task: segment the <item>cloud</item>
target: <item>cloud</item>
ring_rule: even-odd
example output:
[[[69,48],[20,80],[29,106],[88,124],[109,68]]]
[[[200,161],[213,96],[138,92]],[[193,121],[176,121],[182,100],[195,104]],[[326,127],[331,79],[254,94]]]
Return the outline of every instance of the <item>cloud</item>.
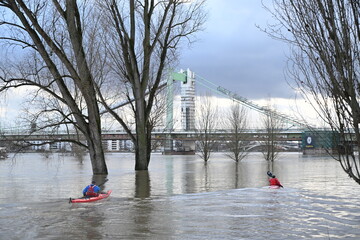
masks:
[[[235,91],[241,96],[252,99],[258,99],[272,97],[280,97],[291,98],[293,95],[293,91],[285,79],[284,72],[286,64],[286,55],[288,48],[284,43],[274,40],[258,29],[257,26],[266,27],[267,22],[271,21],[270,14],[263,8],[260,0],[245,1],[243,0],[208,0],[209,17],[205,31],[197,35],[198,41],[189,49],[184,49],[181,60],[181,68],[189,68],[197,74],[214,83]]]
[[[1,125],[0,127],[3,128],[3,127],[8,128],[15,127],[17,123],[18,119],[21,114],[20,110],[22,109],[22,104],[26,95],[27,91],[27,90],[21,88],[17,88],[15,89],[11,89],[9,90],[5,93],[1,93],[0,108],[0,117]]]

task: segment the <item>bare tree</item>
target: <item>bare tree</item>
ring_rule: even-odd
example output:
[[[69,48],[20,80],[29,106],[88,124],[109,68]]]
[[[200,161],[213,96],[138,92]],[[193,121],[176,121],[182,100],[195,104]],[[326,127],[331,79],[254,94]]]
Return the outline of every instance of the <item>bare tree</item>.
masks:
[[[263,120],[263,127],[265,130],[264,134],[263,132],[262,149],[263,155],[265,159],[266,160],[272,162],[278,157],[280,143],[277,138],[278,138],[278,136],[281,131],[283,124],[281,120],[282,119],[277,118],[274,110],[270,110],[265,113]],[[268,106],[267,109],[270,109],[270,106]]]
[[[275,0],[273,14],[277,21],[276,25],[270,27],[267,32],[273,37],[289,43],[293,49],[290,63],[289,74],[295,80],[297,88],[302,92],[304,97],[310,102],[319,115],[334,131],[339,133],[343,151],[339,151],[339,155],[333,157],[340,162],[344,171],[360,185],[360,155],[354,155],[352,149],[353,144],[360,149],[360,132],[359,128],[360,118],[360,107],[359,103],[360,87],[359,81],[360,71],[360,2],[352,0],[330,0],[326,1],[314,0],[305,1],[295,0]]]
[[[107,168],[101,143],[101,130],[100,115],[96,96],[97,84],[94,78],[96,71],[91,67],[96,66],[96,57],[90,58],[88,53],[92,50],[101,48],[94,40],[94,35],[84,27],[84,21],[88,22],[86,26],[96,28],[94,22],[98,19],[87,16],[95,9],[87,2],[82,2],[79,7],[76,0],[56,1],[37,0],[33,1],[13,0],[0,0],[0,7],[3,11],[0,25],[3,29],[0,38],[15,48],[17,55],[21,55],[26,59],[15,67],[9,68],[2,68],[1,80],[3,84],[1,90],[19,87],[33,87],[37,90],[34,100],[37,96],[48,102],[34,116],[33,121],[43,118],[41,129],[72,125],[85,139],[86,144],[81,141],[73,141],[86,147],[89,151],[94,174],[107,174]],[[94,55],[98,52],[93,51]]]
[[[198,130],[197,139],[198,137],[197,145],[200,152],[200,157],[206,162],[209,160],[211,153],[214,149],[216,141],[216,137],[214,135],[217,126],[219,121],[218,108],[214,104],[211,99],[210,94],[205,96],[201,97],[201,102],[196,110],[198,111],[197,118],[197,132]]]
[[[205,15],[203,10],[204,0],[185,1],[181,0],[159,1],[148,0],[142,1],[131,0],[127,1],[105,0],[99,2],[109,14],[104,20],[108,27],[109,39],[108,45],[111,58],[114,64],[113,73],[118,77],[120,86],[124,86],[129,90],[126,94],[128,99],[134,99],[131,105],[136,128],[134,133],[108,102],[106,102],[103,95],[102,102],[107,110],[122,126],[131,138],[135,146],[135,170],[147,170],[150,161],[151,149],[151,133],[154,128],[150,118],[154,102],[160,83],[164,78],[165,71],[176,58],[182,40],[188,40],[191,44],[193,35],[200,30],[205,20]]]
[[[226,125],[230,127],[230,134],[228,139],[227,137],[227,145],[230,149],[230,154],[226,155],[237,162],[241,161],[247,154],[246,147],[248,144],[248,138],[245,133],[247,129],[248,124],[247,123],[247,112],[245,108],[238,103],[236,103],[231,106],[230,110],[226,119]]]

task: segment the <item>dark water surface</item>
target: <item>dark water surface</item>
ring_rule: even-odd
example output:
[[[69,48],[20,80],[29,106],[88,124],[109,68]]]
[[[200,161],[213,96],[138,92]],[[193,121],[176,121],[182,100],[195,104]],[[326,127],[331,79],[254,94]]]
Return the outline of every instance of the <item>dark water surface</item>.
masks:
[[[215,153],[206,166],[198,156],[165,156],[157,154],[153,155],[148,172],[134,172],[133,154],[106,154],[109,171],[108,181],[104,186],[104,190],[112,189],[113,193],[108,199],[92,203],[80,204],[68,204],[68,198],[80,196],[83,188],[92,180],[90,160],[86,156],[82,161],[72,156],[53,155],[48,158],[40,154],[27,154],[19,155],[14,159],[0,160],[0,239],[241,239],[360,239],[360,209],[359,204],[360,186],[347,177],[337,162],[328,157],[306,157],[299,154],[283,154],[272,166],[274,172],[286,188],[278,190],[268,189],[266,172],[268,167],[260,154],[251,154],[238,165],[220,153]],[[104,176],[95,179],[99,182],[103,181]]]

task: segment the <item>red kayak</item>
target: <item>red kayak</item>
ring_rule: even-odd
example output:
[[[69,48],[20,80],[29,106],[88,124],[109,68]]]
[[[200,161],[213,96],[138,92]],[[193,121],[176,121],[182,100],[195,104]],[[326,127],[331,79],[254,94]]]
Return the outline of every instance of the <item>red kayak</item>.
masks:
[[[95,197],[85,197],[73,199],[71,199],[71,197],[69,202],[74,203],[81,203],[92,202],[107,198],[108,197],[109,197],[112,191],[113,190],[110,190],[106,193],[100,193],[99,196]]]

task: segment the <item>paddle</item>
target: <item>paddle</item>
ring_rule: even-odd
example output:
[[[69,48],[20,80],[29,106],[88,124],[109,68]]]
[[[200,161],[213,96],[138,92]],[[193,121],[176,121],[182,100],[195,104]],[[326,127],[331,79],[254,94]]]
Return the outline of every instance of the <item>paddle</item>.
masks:
[[[105,179],[104,182],[96,186],[98,186],[99,187],[105,184],[108,180],[109,179]]]
[[[109,179],[105,179],[104,182],[96,186],[98,186],[99,187],[105,184],[108,180]]]

